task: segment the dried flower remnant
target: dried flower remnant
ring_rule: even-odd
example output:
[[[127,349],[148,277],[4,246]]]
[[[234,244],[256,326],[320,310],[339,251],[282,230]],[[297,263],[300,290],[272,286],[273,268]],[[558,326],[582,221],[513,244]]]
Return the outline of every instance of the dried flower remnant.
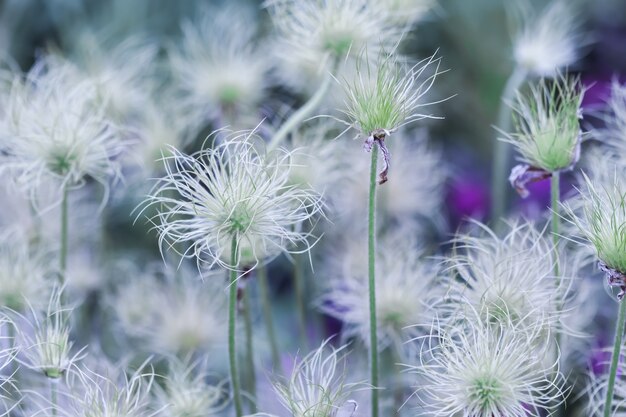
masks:
[[[553,81],[543,79],[536,85],[531,87],[528,95],[518,94],[517,101],[513,108],[513,116],[516,127],[516,133],[505,133],[504,141],[512,144],[520,152],[522,164],[513,168],[509,180],[521,196],[529,196],[525,184],[551,177],[553,173],[571,170],[580,158],[580,148],[583,134],[578,123],[582,117],[580,106],[584,92],[577,79],[560,78]]]

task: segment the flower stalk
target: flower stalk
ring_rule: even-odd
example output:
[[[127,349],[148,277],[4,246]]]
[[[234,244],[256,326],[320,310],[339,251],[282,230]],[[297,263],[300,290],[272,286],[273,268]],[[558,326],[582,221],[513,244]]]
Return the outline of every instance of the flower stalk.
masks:
[[[618,319],[615,332],[614,343],[610,367],[603,417],[611,417],[613,394],[619,361],[622,344],[624,328],[626,324],[626,304],[622,299],[619,302],[620,307],[619,308]]]
[[[269,290],[267,274],[267,268],[264,266],[260,266],[257,270],[257,274],[259,286],[259,292],[261,300],[262,308],[267,334],[269,340],[273,365],[280,375],[282,374],[282,370],[279,351],[277,341],[269,296]]]
[[[377,326],[376,310],[375,273],[375,267],[376,227],[375,222],[376,200],[377,172],[378,146],[373,146],[371,150],[371,161],[368,208],[368,283],[370,318],[370,382],[372,386],[371,401],[371,417],[378,417],[379,405],[379,398],[377,389],[379,376],[378,373],[378,349]]]
[[[237,268],[236,268],[238,256],[238,246],[237,237],[233,236],[231,242],[231,262],[233,265],[230,269],[229,300],[228,335],[229,356],[231,388],[236,417],[242,417],[243,413],[242,406],[240,388],[240,382],[237,364],[236,335],[236,317],[237,295],[238,291],[237,284]]]
[[[507,196],[509,188],[506,183],[507,174],[507,167],[510,157],[512,148],[508,143],[500,141],[496,141],[492,169],[492,220],[496,221],[505,215],[506,209]],[[526,70],[519,66],[516,66],[506,83],[501,97],[501,101],[498,114],[497,126],[504,131],[509,131],[511,128],[511,109],[508,103],[513,100],[517,91],[524,82],[527,76]]]
[[[66,184],[63,188],[61,206],[61,213],[60,254],[59,265],[60,279],[62,285],[65,280],[66,269],[67,265],[68,241],[68,187]]]
[[[245,337],[246,348],[245,349],[247,373],[247,390],[250,397],[250,413],[253,414],[257,413],[256,406],[256,376],[254,358],[254,353],[251,310],[250,292],[249,288],[244,288],[242,296],[244,317]]]

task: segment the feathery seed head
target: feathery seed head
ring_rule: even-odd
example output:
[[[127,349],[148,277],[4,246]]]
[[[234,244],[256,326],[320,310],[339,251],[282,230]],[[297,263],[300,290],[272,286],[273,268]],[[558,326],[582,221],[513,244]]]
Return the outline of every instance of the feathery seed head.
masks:
[[[379,6],[387,10],[391,19],[399,25],[412,25],[422,20],[427,13],[435,6],[437,0],[383,0],[381,1],[375,1]]]
[[[289,178],[292,165],[291,154],[283,149],[268,155],[255,146],[256,134],[248,132],[234,134],[224,140],[222,144],[210,149],[206,148],[193,155],[186,155],[172,148],[172,156],[164,158],[167,174],[148,198],[147,205],[157,205],[160,212],[152,218],[160,235],[161,250],[164,251],[166,242],[171,246],[180,242],[187,242],[191,245],[184,255],[212,265],[217,264],[230,268],[254,266],[292,248],[301,243],[308,247],[311,233],[299,231],[303,223],[312,220],[322,209],[321,197],[311,190],[289,185]],[[237,242],[240,259],[230,260],[231,243],[233,239]],[[248,251],[247,259],[241,259],[244,250]]]
[[[422,257],[416,249],[416,243],[405,233],[386,236],[377,249],[377,276],[381,277],[376,282],[376,304],[379,348],[383,348],[391,346],[401,353],[405,342],[423,333],[423,325],[430,323],[432,318],[431,306],[434,302],[435,294],[433,285],[438,274],[437,268]],[[369,307],[367,302],[368,292],[367,270],[363,267],[353,266],[357,264],[366,265],[366,247],[362,246],[360,252],[352,251],[342,256],[342,265],[332,269],[338,275],[331,278],[328,288],[320,303],[320,308],[326,313],[344,322],[344,337],[348,338],[356,336],[367,346],[370,342],[370,321]],[[399,258],[398,253],[410,254]],[[357,243],[365,240],[356,239]]]
[[[582,213],[573,205],[567,202],[562,204],[568,220],[577,226],[587,242],[592,245],[600,262],[600,267],[607,275],[610,285],[615,285],[622,288],[619,298],[623,297],[626,286],[624,280],[626,272],[626,187],[622,178],[618,173],[617,168],[613,167],[613,178],[609,181],[599,179],[593,180],[583,173],[584,183],[581,191],[579,203],[582,207]]]
[[[348,116],[350,124],[359,130],[362,137],[382,136],[383,139],[398,128],[414,121],[433,116],[420,113],[419,109],[425,105],[422,100],[432,86],[437,75],[439,75],[440,59],[433,56],[423,60],[411,67],[401,62],[397,56],[393,54],[389,55],[382,53],[374,64],[364,53],[357,62],[357,79],[351,82],[344,80],[342,85],[346,94],[346,109],[344,113]]]
[[[199,12],[200,18],[195,22],[186,21],[182,26],[183,36],[180,48],[171,49],[170,58],[173,74],[180,86],[180,102],[187,112],[193,113],[197,123],[201,124],[225,111],[238,112],[255,106],[263,97],[267,84],[266,74],[271,67],[267,52],[254,41],[257,36],[257,29],[250,12],[231,5],[219,10],[207,7]]]
[[[289,79],[299,79],[298,85],[305,85],[311,82],[310,78],[316,78],[332,70],[332,66],[349,56],[353,56],[365,48],[376,54],[383,49],[390,50],[400,41],[404,30],[393,24],[388,13],[375,2],[367,0],[266,0],[265,4],[271,16],[280,39],[276,48],[279,60],[284,64],[279,66]],[[302,74],[308,75],[307,80],[302,80]]]
[[[70,339],[70,333],[69,312],[68,308],[61,305],[61,290],[55,289],[52,294],[45,314],[41,318],[39,312],[33,311],[33,316],[30,320],[23,316],[21,318],[27,321],[31,328],[33,335],[21,326],[17,326],[18,330],[18,340],[25,357],[21,362],[29,368],[41,372],[50,379],[57,379],[63,376],[81,356],[81,351],[72,355],[73,343]]]
[[[161,405],[162,411],[159,415],[163,417],[204,417],[216,415],[228,404],[226,392],[221,384],[213,385],[207,383],[208,374],[203,370],[206,366],[202,363],[184,363],[174,360],[170,364],[170,370],[165,379],[165,386],[155,385],[157,402]]]
[[[125,146],[116,135],[112,126],[105,116],[105,108],[97,103],[97,87],[91,80],[78,78],[76,69],[67,63],[55,63],[45,57],[38,61],[28,74],[25,80],[16,79],[13,84],[5,115],[0,121],[1,148],[4,154],[4,168],[15,174],[17,185],[28,191],[33,201],[45,180],[58,180],[62,186],[77,187],[83,184],[86,177],[90,177],[106,186],[108,178],[120,176],[118,158]]]
[[[505,416],[515,417],[542,416],[545,411],[552,412],[563,399],[563,378],[558,371],[558,361],[546,365],[547,350],[538,350],[532,341],[539,336],[541,325],[528,333],[513,325],[504,323],[498,329],[476,322],[468,329],[436,329],[438,343],[427,343],[420,357],[421,364],[409,367],[422,377],[416,394],[429,414],[435,417],[463,416],[482,417]]]
[[[582,118],[580,106],[584,92],[578,79],[567,79],[560,77],[553,81],[542,79],[538,84],[531,87],[528,95],[518,94],[517,103],[513,105],[514,117],[517,133],[506,134],[505,141],[514,145],[520,153],[522,161],[534,168],[538,168],[549,173],[570,169],[578,161],[579,157],[582,134],[578,121]]]
[[[626,84],[621,84],[615,79],[611,86],[611,96],[607,104],[607,111],[604,115],[604,128],[598,132],[598,139],[605,141],[613,148],[620,153],[626,152]]]
[[[291,412],[293,417],[334,417],[339,409],[348,401],[348,397],[356,390],[360,388],[359,384],[346,382],[346,376],[344,351],[346,347],[333,348],[327,339],[315,350],[296,363],[290,377],[284,382],[274,382],[274,388],[279,400],[286,409]]]
[[[579,58],[581,45],[584,44],[584,37],[580,30],[580,23],[574,14],[570,3],[560,0],[554,0],[542,10],[541,14],[526,12],[524,18],[523,27],[514,42],[514,58],[517,64],[534,75],[544,77],[553,77],[562,69],[574,64]]]
[[[562,288],[553,277],[554,264],[559,261],[555,249],[542,232],[536,230],[532,223],[513,223],[505,236],[501,238],[484,225],[477,223],[484,235],[458,235],[454,241],[455,245],[453,255],[446,261],[453,275],[444,279],[448,281],[449,293],[442,307],[450,310],[449,314],[453,319],[458,318],[459,310],[469,308],[471,317],[477,316],[485,323],[491,323],[497,326],[508,322],[521,327],[536,327],[536,322],[547,326],[545,330],[559,329],[563,313],[561,306],[566,295],[566,278],[562,277]]]

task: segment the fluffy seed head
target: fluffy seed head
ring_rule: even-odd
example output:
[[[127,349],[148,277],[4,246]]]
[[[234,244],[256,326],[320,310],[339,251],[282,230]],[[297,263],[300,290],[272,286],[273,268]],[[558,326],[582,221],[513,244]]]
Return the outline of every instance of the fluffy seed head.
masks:
[[[282,405],[295,417],[322,417],[335,416],[338,410],[347,402],[350,395],[358,388],[358,384],[346,383],[346,373],[343,354],[345,346],[337,349],[329,345],[328,341],[324,341],[319,348],[312,352],[296,363],[290,377],[284,382],[274,382],[274,389]]]
[[[513,417],[542,416],[544,411],[552,412],[562,400],[563,378],[558,371],[558,362],[546,364],[545,357],[547,352],[536,348],[532,341],[537,339],[537,334],[528,334],[511,325],[504,324],[499,328],[477,324],[463,331],[455,328],[436,330],[438,343],[427,344],[420,358],[421,363],[410,368],[422,377],[416,393],[428,415],[435,417],[463,416],[482,417],[504,416]]]
[[[225,390],[221,385],[212,385],[207,382],[208,374],[203,370],[205,366],[200,363],[193,363],[187,364],[172,360],[170,364],[170,370],[165,379],[165,386],[155,385],[157,402],[161,405],[162,411],[158,416],[167,417],[204,417],[217,415],[227,404],[227,398]]]
[[[376,293],[376,305],[379,347],[383,348],[391,346],[402,353],[403,342],[423,334],[423,326],[431,322],[432,315],[431,306],[434,301],[434,285],[438,272],[437,268],[422,257],[416,247],[415,243],[406,235],[395,234],[385,238],[377,249],[377,270]],[[331,268],[337,275],[332,277],[327,291],[320,303],[322,311],[344,322],[343,333],[344,338],[356,337],[368,346],[370,342],[370,321],[369,306],[367,302],[368,292],[367,269],[358,265],[366,265],[366,246],[360,245],[360,251],[353,250],[343,254],[341,266]],[[358,242],[365,242],[365,239],[354,239]],[[399,258],[398,253],[406,254]]]
[[[386,9],[389,13],[391,19],[399,25],[412,25],[422,20],[427,13],[435,6],[437,0],[384,0],[375,2],[380,5],[379,6]]]
[[[603,117],[604,123],[604,128],[598,131],[597,138],[608,143],[613,148],[621,154],[626,153],[626,84],[621,84],[615,79],[611,86],[611,96],[607,104],[607,110]]]
[[[156,205],[159,211],[152,219],[160,235],[161,251],[165,249],[166,241],[170,246],[186,241],[190,246],[184,255],[212,265],[216,263],[229,268],[255,266],[258,262],[270,259],[298,244],[309,246],[308,240],[310,233],[300,231],[302,224],[309,221],[322,210],[321,196],[310,190],[288,184],[292,165],[290,152],[283,150],[267,155],[256,147],[254,133],[237,133],[225,139],[223,143],[210,149],[206,148],[193,155],[186,155],[172,148],[172,156],[163,158],[166,165],[166,176],[156,187],[147,201],[148,205]],[[239,259],[230,260],[231,243],[234,238],[237,243]]]
[[[292,83],[301,86],[311,83],[315,85],[319,84],[318,79],[329,71],[334,62],[342,61],[348,56],[354,56],[365,47],[375,55],[382,49],[391,50],[401,38],[403,30],[392,23],[390,14],[376,2],[365,0],[267,0],[265,4],[271,16],[279,38],[277,47],[278,59],[282,62],[279,68]]]
[[[514,41],[514,58],[518,65],[535,75],[545,77],[551,77],[556,75],[558,71],[573,64],[578,60],[580,53],[580,47],[584,42],[584,37],[580,31],[580,23],[573,13],[571,4],[561,0],[554,0],[543,9],[540,15],[527,12],[524,17],[523,28]]]
[[[170,54],[170,60],[174,77],[180,86],[180,102],[184,109],[194,115],[196,122],[200,124],[225,112],[240,112],[250,108],[257,104],[262,97],[267,86],[266,74],[271,66],[267,52],[253,41],[258,36],[253,17],[249,11],[232,6],[228,6],[221,10],[206,8],[199,13],[200,17],[196,22],[187,21],[182,25],[183,36],[180,47],[172,48]]]
[[[456,237],[453,255],[446,260],[452,274],[448,279],[449,293],[443,307],[452,311],[448,313],[452,318],[458,318],[459,309],[469,309],[470,317],[474,317],[474,312],[486,324],[512,323],[521,327],[536,327],[538,322],[547,326],[546,331],[561,328],[562,308],[564,302],[566,277],[561,279],[561,287],[553,276],[555,264],[558,260],[555,249],[542,232],[536,230],[532,223],[513,223],[504,237],[500,237],[486,226],[478,224],[483,233],[482,235],[460,235]]]
[[[609,181],[598,179],[591,180],[587,175],[583,174],[584,183],[580,190],[580,198],[579,203],[582,207],[582,214],[576,206],[567,202],[563,204],[566,215],[566,219],[576,225],[588,243],[592,244],[598,258],[610,268],[626,274],[626,188],[620,172],[614,166],[612,177]]]
[[[513,107],[515,124],[517,132],[506,135],[505,141],[514,145],[521,154],[521,160],[533,167],[540,168],[548,172],[555,172],[571,168],[578,160],[580,151],[581,133],[579,121],[582,117],[580,108],[583,95],[583,91],[578,80],[560,78],[552,82],[543,78],[538,84],[531,87],[527,95],[518,95],[517,102]]]
[[[10,171],[18,185],[29,192],[34,201],[40,187],[48,180],[57,180],[61,186],[77,187],[83,184],[87,176],[106,186],[108,178],[120,176],[117,158],[125,147],[116,135],[112,126],[105,116],[106,112],[104,105],[98,105],[96,84],[90,80],[81,79],[70,63],[56,64],[42,57],[24,79],[16,79],[13,84],[5,115],[0,121],[0,146],[3,152],[3,168]]]
[[[419,109],[429,103],[422,103],[422,98],[427,94],[439,74],[440,60],[432,56],[410,67],[400,62],[395,55],[380,55],[376,63],[371,62],[365,53],[357,63],[357,78],[351,82],[346,80],[342,83],[346,96],[346,108],[344,112],[349,120],[349,124],[358,129],[363,137],[370,137],[374,132],[383,131],[387,135],[400,127],[415,121],[432,116],[420,113]]]

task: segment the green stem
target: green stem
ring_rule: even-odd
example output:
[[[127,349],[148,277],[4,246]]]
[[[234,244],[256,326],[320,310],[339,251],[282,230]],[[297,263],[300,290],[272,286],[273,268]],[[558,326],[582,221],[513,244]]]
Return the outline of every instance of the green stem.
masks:
[[[251,307],[250,298],[250,289],[246,288],[243,295],[244,318],[246,350],[246,365],[248,369],[247,376],[248,376],[247,387],[248,392],[251,398],[250,405],[250,414],[254,414],[257,412],[256,407],[256,375],[254,361],[253,334],[252,329]]]
[[[508,174],[507,169],[510,158],[511,148],[510,144],[496,139],[492,167],[492,219],[495,223],[505,215],[507,198],[509,192],[509,188],[506,183],[508,178]],[[516,67],[508,79],[504,88],[501,99],[497,122],[497,127],[506,132],[511,131],[511,111],[508,103],[513,100],[516,92],[526,79],[527,73],[523,68]]]
[[[49,379],[50,387],[51,403],[52,407],[51,408],[51,412],[52,416],[56,416],[57,414],[58,400],[58,390],[57,386],[58,382],[56,379]]]
[[[378,349],[377,330],[376,307],[375,268],[375,253],[376,235],[375,216],[376,204],[377,168],[378,146],[372,146],[371,155],[370,181],[369,190],[368,215],[368,280],[369,300],[370,322],[370,370],[371,374],[370,381],[372,387],[371,402],[371,417],[378,417],[379,413],[378,376]]]
[[[307,335],[306,316],[304,288],[304,273],[301,260],[299,254],[294,254],[294,277],[295,295],[297,308],[298,324],[302,349],[303,348],[309,348],[309,343]]]
[[[60,273],[61,285],[65,282],[66,269],[67,265],[68,241],[68,187],[64,185],[63,191],[63,195],[61,205],[61,223],[60,240],[61,238],[60,247]]]
[[[558,171],[551,174],[551,190],[552,230],[553,243],[555,251],[559,248],[557,247],[559,240],[559,224],[560,220],[559,211],[560,187],[560,175]],[[557,279],[560,288],[560,278],[558,256],[554,266],[554,272]]]
[[[322,82],[315,94],[300,108],[289,117],[282,125],[273,137],[268,146],[268,152],[274,149],[295,129],[318,107],[322,100],[327,94],[331,84],[333,77],[331,72],[328,72]],[[336,64],[331,67],[334,68]]]
[[[236,332],[235,334],[237,295],[237,269],[238,249],[236,236],[233,236],[231,246],[231,254],[232,266],[230,272],[229,302],[228,333],[229,357],[230,368],[231,386],[233,397],[233,402],[235,407],[236,417],[241,417],[243,416],[240,388],[240,383],[237,365]]]
[[[273,366],[281,375],[282,373],[280,358],[271,308],[267,275],[267,270],[265,266],[260,266],[257,270],[259,286],[259,290],[264,318],[267,334],[270,344]]]
[[[620,301],[619,311],[615,334],[613,350],[610,368],[603,417],[611,417],[611,408],[612,404],[614,387],[621,350],[623,337],[624,327],[626,323],[626,302]]]

